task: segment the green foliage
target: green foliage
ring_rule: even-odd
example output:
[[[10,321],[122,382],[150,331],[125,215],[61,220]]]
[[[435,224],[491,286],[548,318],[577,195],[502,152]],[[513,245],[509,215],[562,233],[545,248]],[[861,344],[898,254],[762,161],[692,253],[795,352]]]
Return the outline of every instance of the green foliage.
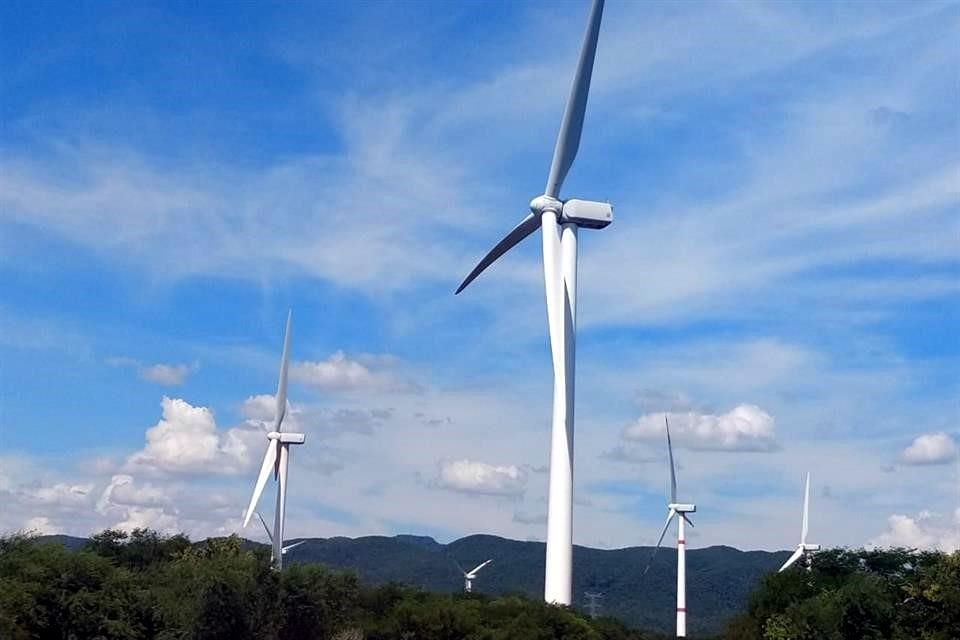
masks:
[[[490,596],[428,592],[390,582],[379,586],[364,584],[355,573],[334,570],[319,564],[291,565],[282,572],[271,569],[268,552],[233,536],[192,544],[183,536],[165,537],[147,529],[126,533],[107,530],[95,536],[76,552],[23,535],[0,537],[0,639],[9,640],[652,640],[658,636],[633,630],[611,617],[591,620],[570,609],[548,605],[524,595]],[[812,572],[794,570],[765,576],[750,600],[746,613],[729,624],[724,637],[731,640],[953,640],[960,638],[960,552],[949,555],[896,549],[887,551],[833,550],[817,554]]]
[[[751,598],[747,613],[729,624],[726,637],[733,640],[943,640],[960,638],[960,554],[920,553],[904,549],[873,551],[839,549],[822,552],[816,556],[812,571],[794,570],[767,576]]]
[[[0,638],[12,640],[222,640],[561,640],[642,640],[647,637],[612,620],[590,621],[571,610],[516,596],[492,599],[477,595],[430,593],[392,583],[377,587],[363,585],[356,574],[334,571],[319,565],[293,565],[278,573],[271,569],[267,552],[249,547],[235,535],[192,544],[183,536],[164,537],[150,530],[137,530],[130,534],[108,530],[93,537],[83,548],[75,552],[20,535],[0,539]]]

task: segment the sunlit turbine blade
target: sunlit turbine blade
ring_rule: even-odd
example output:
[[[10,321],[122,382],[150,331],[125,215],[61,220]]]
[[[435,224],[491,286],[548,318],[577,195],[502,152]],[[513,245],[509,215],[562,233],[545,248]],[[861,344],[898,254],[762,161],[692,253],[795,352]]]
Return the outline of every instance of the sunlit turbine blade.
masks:
[[[493,248],[484,257],[459,286],[455,293],[458,294],[466,287],[490,265],[510,249],[532,233],[540,226],[540,216],[530,213]]]
[[[788,568],[800,558],[803,554],[803,547],[798,547],[795,551],[790,557],[778,571],[778,572],[782,572]]]
[[[307,542],[307,540],[302,540],[297,542],[283,547],[280,553],[286,553],[291,550]]]
[[[677,513],[671,509],[668,513],[667,517],[659,536],[658,540],[649,560],[642,574],[642,575],[646,575],[651,566],[654,559],[661,545],[672,519]]]
[[[802,521],[801,540],[801,545],[806,543],[808,531],[809,496],[810,484],[810,474],[808,471],[806,474]]]
[[[274,430],[279,432],[285,415],[287,398],[288,360],[289,352],[292,314],[292,310],[289,310],[285,328],[284,341],[277,389]]]
[[[596,50],[604,3],[604,0],[594,0],[571,91],[558,135],[545,192],[546,196],[557,197],[567,174],[576,156],[580,141]]]
[[[256,515],[257,515],[272,545],[273,542],[273,538],[272,534],[263,517],[259,511],[256,511]]]
[[[665,421],[668,446],[668,452],[670,468],[671,486],[671,503],[677,503],[677,485],[674,461],[672,451],[672,444],[670,435],[668,418],[665,413]]]
[[[565,289],[560,267],[561,251],[560,227],[552,213],[546,213],[541,216],[542,229],[543,259],[548,326],[555,380],[555,384],[565,384],[566,370],[565,313]]]
[[[277,457],[278,441],[272,439],[268,441],[268,447],[266,451],[258,478],[250,502],[246,511],[243,525],[244,529],[248,524],[252,516]]]
[[[489,559],[476,567],[468,573],[472,575],[475,574],[481,569],[493,561],[491,560],[493,559]]]

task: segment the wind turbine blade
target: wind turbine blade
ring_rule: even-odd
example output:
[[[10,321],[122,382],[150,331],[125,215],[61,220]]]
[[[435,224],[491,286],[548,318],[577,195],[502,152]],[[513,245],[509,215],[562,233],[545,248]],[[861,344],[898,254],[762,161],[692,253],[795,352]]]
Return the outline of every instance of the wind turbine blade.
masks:
[[[672,519],[676,513],[672,508],[668,513],[667,518],[660,533],[658,540],[649,560],[642,574],[644,577],[650,568],[655,557],[661,545]]]
[[[277,455],[278,441],[272,439],[268,441],[268,445],[253,493],[250,502],[246,511],[243,525],[244,529],[248,524],[252,516],[274,464]]]
[[[492,559],[489,559],[476,567],[469,572],[471,574],[475,574],[481,569],[487,565],[492,562]]]
[[[681,516],[686,522],[690,527],[694,528],[694,524],[692,522],[687,516],[686,514],[680,514]]]
[[[289,310],[285,328],[284,340],[276,399],[275,421],[274,431],[280,431],[282,422],[285,416],[286,409],[287,395],[288,361],[289,352],[292,314],[292,310]]]
[[[259,511],[256,511],[256,515],[257,515],[272,545],[273,542],[273,538],[272,534],[267,525],[263,517]]]
[[[307,540],[302,540],[297,542],[283,547],[281,551],[282,553],[286,553],[291,550],[307,542]]]
[[[467,572],[463,567],[455,558],[451,558],[455,565],[461,573],[465,576],[466,576]]]
[[[491,264],[510,249],[532,233],[540,226],[540,216],[530,213],[492,249],[484,257],[459,286],[454,294],[458,294],[464,289]]]
[[[289,448],[287,444],[279,447],[278,466],[279,471],[278,478],[275,517],[275,533],[273,542],[274,548],[274,555],[277,562],[277,569],[282,568],[282,543],[284,538],[285,518],[285,509],[286,503]]]
[[[798,560],[803,554],[803,547],[799,545],[796,550],[778,571],[778,573],[782,572],[788,568]]]
[[[563,182],[576,156],[580,141],[595,56],[604,0],[594,0],[571,91],[558,135],[546,188],[545,195],[557,198]]]
[[[668,453],[670,466],[671,486],[671,503],[676,503],[677,499],[677,484],[675,470],[674,460],[672,452],[672,444],[670,435],[668,418],[665,413],[665,419],[666,431],[668,446]]]
[[[810,486],[810,474],[808,471],[806,474],[802,521],[801,540],[801,545],[806,543],[808,531],[809,494]]]

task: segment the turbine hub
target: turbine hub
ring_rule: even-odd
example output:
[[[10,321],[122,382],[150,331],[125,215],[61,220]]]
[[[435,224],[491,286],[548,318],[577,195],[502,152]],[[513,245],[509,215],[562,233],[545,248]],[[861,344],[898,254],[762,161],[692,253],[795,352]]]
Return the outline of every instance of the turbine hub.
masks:
[[[559,217],[563,209],[563,203],[558,199],[545,195],[541,195],[530,201],[530,211],[537,215],[541,215],[548,211]]]

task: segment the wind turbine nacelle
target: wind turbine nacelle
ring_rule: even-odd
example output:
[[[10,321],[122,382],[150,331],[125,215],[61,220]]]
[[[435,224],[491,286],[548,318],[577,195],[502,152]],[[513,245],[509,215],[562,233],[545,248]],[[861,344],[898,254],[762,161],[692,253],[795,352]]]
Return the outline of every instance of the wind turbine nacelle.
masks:
[[[803,549],[806,551],[820,551],[821,549],[821,545],[817,544],[802,544]]]
[[[692,513],[696,512],[696,505],[692,504],[679,504],[675,503],[668,505],[668,509],[669,508],[678,513]]]
[[[613,221],[613,209],[611,203],[572,199],[564,202],[561,217],[561,222],[571,222],[585,228],[598,229],[604,228]]]
[[[288,432],[280,432],[272,431],[267,434],[268,439],[277,440],[281,443],[290,444],[303,444],[305,441],[305,434]]]

